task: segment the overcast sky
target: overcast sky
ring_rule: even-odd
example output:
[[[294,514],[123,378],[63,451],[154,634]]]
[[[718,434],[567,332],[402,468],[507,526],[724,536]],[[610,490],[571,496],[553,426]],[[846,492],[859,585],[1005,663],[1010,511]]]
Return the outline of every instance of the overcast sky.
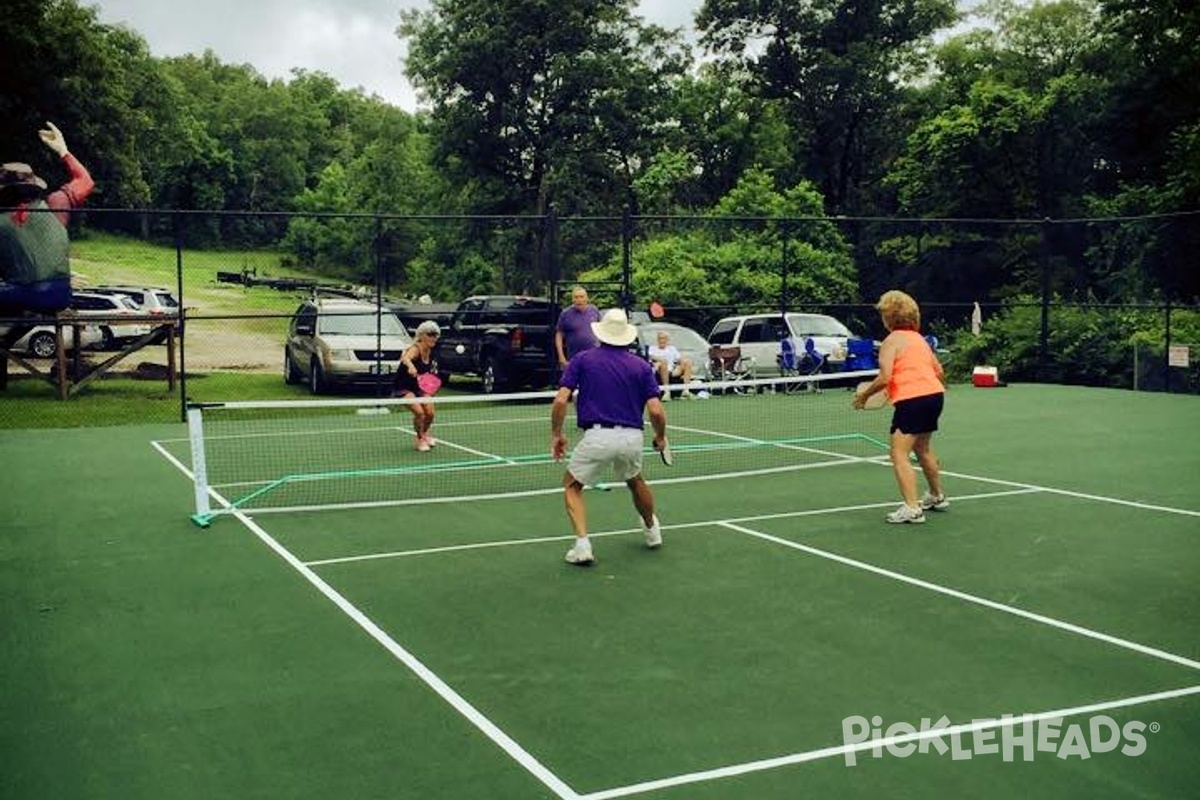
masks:
[[[210,48],[223,63],[249,64],[267,78],[288,78],[293,67],[325,72],[347,89],[359,87],[409,111],[417,109],[416,96],[403,75],[404,45],[395,34],[401,8],[428,8],[427,0],[210,0],[188,3],[150,0],[84,0],[99,9],[99,20],[106,24],[125,24],[146,39],[153,55],[161,57],[203,52]],[[703,0],[641,0],[638,13],[649,22],[667,27],[691,30],[694,15]]]

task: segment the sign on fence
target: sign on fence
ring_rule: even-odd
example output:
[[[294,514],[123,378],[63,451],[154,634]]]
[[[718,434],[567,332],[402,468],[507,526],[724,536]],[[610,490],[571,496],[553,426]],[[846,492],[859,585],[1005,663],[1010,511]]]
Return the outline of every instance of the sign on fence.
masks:
[[[1172,367],[1181,367],[1185,368],[1189,366],[1189,347],[1186,345],[1170,345],[1168,348],[1168,365]]]

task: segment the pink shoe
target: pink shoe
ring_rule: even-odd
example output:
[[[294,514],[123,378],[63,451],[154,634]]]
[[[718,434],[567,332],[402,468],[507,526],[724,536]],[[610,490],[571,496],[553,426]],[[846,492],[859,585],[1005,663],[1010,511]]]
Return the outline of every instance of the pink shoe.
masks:
[[[416,450],[420,452],[428,452],[431,448],[428,442],[423,438],[419,438],[416,443]]]

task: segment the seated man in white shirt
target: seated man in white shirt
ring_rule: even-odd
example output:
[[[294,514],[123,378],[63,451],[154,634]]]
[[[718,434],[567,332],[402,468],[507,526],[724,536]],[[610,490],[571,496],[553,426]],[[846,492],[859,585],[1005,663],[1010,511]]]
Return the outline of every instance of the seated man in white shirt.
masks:
[[[647,348],[647,354],[654,368],[659,384],[664,387],[663,400],[669,399],[669,385],[671,378],[677,378],[683,385],[682,397],[691,397],[690,386],[693,379],[691,361],[680,353],[677,348],[669,343],[669,334],[665,331],[658,331],[656,344]]]

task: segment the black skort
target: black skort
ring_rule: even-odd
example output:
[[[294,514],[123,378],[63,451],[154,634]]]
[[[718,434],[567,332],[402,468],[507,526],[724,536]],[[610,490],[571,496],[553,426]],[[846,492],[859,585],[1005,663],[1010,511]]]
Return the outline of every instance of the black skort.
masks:
[[[891,427],[891,432],[900,432],[910,435],[931,433],[938,430],[938,422],[943,409],[944,393],[938,393],[900,401],[895,404]]]

